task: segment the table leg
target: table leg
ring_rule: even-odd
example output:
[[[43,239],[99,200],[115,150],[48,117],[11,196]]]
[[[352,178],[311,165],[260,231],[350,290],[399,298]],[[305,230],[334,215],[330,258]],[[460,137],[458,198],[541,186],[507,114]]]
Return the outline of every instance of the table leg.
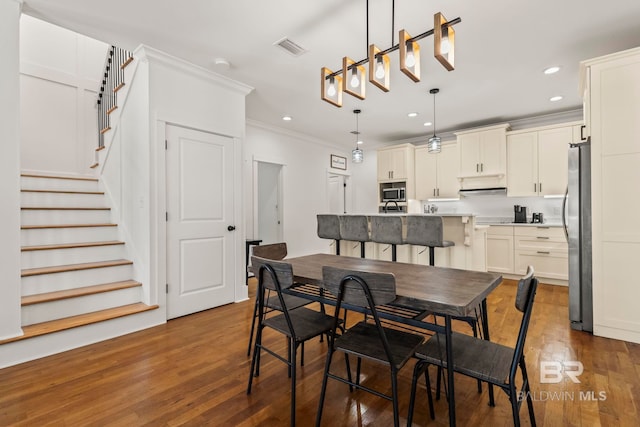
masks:
[[[481,306],[482,312],[482,323],[484,339],[488,341],[490,340],[489,329],[488,314],[486,297],[482,302]],[[493,385],[490,383],[488,383],[489,393],[489,402],[490,406],[495,406],[494,397]]]
[[[445,327],[446,347],[447,369],[447,376],[449,400],[448,399],[449,411],[449,425],[452,427],[456,426],[455,407],[454,378],[452,340],[452,332],[451,315],[445,315]]]

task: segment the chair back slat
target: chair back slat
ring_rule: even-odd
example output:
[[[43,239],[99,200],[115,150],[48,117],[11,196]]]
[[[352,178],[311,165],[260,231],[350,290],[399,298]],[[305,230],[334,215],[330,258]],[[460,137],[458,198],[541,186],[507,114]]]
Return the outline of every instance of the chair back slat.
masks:
[[[357,277],[366,282],[370,290],[375,305],[383,305],[393,301],[396,297],[396,291],[395,276],[390,273],[374,273],[352,270],[348,270],[325,266],[323,268],[323,284],[326,289],[335,296],[338,296],[341,282],[346,277]],[[360,307],[370,308],[365,294],[361,286],[350,279],[345,285],[345,291],[343,297],[343,302]]]
[[[277,280],[281,289],[289,289],[293,284],[293,274],[291,264],[284,262],[262,258],[254,255],[251,258],[253,269],[259,281],[265,289],[277,290],[275,280]],[[266,268],[268,265],[273,272],[271,272]]]
[[[272,260],[280,260],[284,259],[287,255],[287,246],[285,242],[281,243],[277,243],[264,245],[253,246],[253,255],[262,258]]]
[[[517,288],[517,292],[515,302],[515,307],[521,312],[525,312],[526,306],[531,288],[531,284],[533,277],[534,271],[532,266],[528,266],[527,270],[526,275],[519,280]]]
[[[514,385],[518,365],[523,356],[525,343],[532,312],[535,295],[537,291],[538,279],[534,277],[534,271],[532,266],[528,266],[527,273],[523,278],[519,280],[516,298],[516,308],[523,313],[522,318],[510,371],[509,378],[510,383]]]

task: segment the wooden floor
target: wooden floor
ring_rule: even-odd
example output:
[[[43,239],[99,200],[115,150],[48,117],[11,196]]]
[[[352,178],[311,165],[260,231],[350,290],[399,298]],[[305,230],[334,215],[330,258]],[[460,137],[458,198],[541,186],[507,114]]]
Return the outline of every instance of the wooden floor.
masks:
[[[245,355],[253,302],[247,301],[210,310],[170,321],[165,325],[28,363],[0,370],[0,426],[39,426],[43,425],[76,426],[183,426],[284,426],[289,424],[289,385],[284,364],[269,355],[263,355],[261,375],[255,380],[252,395],[246,395],[250,359]],[[599,338],[571,330],[568,325],[567,288],[541,285],[536,299],[526,350],[538,426],[637,426],[640,418],[640,345]],[[323,419],[324,426],[392,426],[391,403],[363,392],[350,393],[345,385],[330,380]],[[487,391],[478,395],[474,382],[464,377],[456,377],[457,424],[464,426],[512,426],[509,402],[503,392],[497,391],[496,407],[488,407]],[[312,425],[315,418],[327,344],[314,340],[306,345],[305,364],[299,375],[297,421],[300,426]],[[514,308],[515,282],[505,281],[489,298],[491,339],[513,346],[519,322],[518,312]],[[585,367],[576,385],[566,376],[560,384],[539,384],[539,361],[580,361]],[[418,392],[418,404],[413,425],[448,425],[446,399],[436,402],[436,421],[429,420],[425,393],[424,384]],[[401,422],[405,424],[413,361],[401,373],[399,381]],[[366,383],[390,390],[387,374],[373,364],[363,366]],[[285,351],[286,343],[280,336],[270,335],[264,339]],[[523,425],[529,425],[526,408],[522,408]],[[469,328],[459,324],[460,331]],[[340,362],[335,367],[345,369]]]

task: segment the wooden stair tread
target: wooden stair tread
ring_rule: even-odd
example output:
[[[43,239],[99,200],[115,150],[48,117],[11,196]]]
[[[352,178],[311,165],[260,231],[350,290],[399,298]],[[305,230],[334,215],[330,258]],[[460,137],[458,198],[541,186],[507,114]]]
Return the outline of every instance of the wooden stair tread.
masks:
[[[102,150],[106,148],[107,147],[103,145],[98,147],[94,150],[97,152]]]
[[[122,65],[120,65],[120,69],[124,69],[125,68],[132,62],[134,58],[131,56],[124,61]]]
[[[141,286],[140,282],[133,280],[126,280],[128,281],[123,281],[107,283],[60,291],[50,292],[25,296],[21,298],[21,305],[26,306],[41,303],[55,301],[89,295],[124,289]]]
[[[89,167],[92,169],[93,169],[99,166],[99,163],[97,162],[95,163],[94,163]]]
[[[121,83],[113,89],[113,92],[116,93],[125,86],[125,83],[123,82]]]
[[[35,178],[56,179],[81,180],[86,181],[96,181],[94,182],[100,181],[96,178],[84,177],[58,176],[59,175],[34,174],[28,174],[24,173],[20,175],[22,176],[20,177],[31,177]]]
[[[24,269],[20,272],[22,277],[26,277],[45,274],[49,274],[82,270],[129,265],[133,264],[133,261],[122,259],[98,262],[63,265],[55,266]]]
[[[17,337],[0,340],[0,345],[12,342],[66,330],[117,318],[153,310],[160,307],[157,305],[147,305],[143,303],[137,303],[128,305],[65,318],[22,327],[24,335]]]
[[[66,190],[52,190],[30,189],[21,189],[21,192],[26,193],[26,192],[31,193],[44,193],[67,194],[77,194],[98,195],[104,195],[105,193],[101,191],[88,191]]]
[[[20,210],[62,210],[66,211],[79,210],[110,210],[110,207],[79,207],[57,206],[22,206]]]
[[[124,245],[124,241],[99,241],[95,242],[72,243],[62,244],[41,245],[31,246],[23,246],[20,251],[26,252],[30,251],[51,250],[60,249],[83,248],[103,246]]]
[[[66,228],[73,228],[96,227],[115,227],[118,225],[114,223],[94,223],[90,224],[62,224],[40,225],[22,225],[21,229],[25,230],[42,229],[47,229],[51,228],[55,229]]]
[[[112,128],[110,127],[105,127],[107,128],[103,128],[100,132],[102,134],[106,133],[107,132]]]

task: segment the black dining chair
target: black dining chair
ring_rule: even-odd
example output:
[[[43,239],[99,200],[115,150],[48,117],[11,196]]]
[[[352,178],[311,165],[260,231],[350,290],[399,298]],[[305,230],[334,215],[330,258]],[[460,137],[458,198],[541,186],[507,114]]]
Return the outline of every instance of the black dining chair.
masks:
[[[520,426],[519,410],[525,395],[526,397],[531,425],[536,426],[535,418],[524,354],[524,346],[538,283],[534,275],[533,267],[529,266],[526,274],[518,283],[515,305],[516,309],[523,313],[515,348],[454,332],[452,336],[452,344],[455,372],[498,386],[508,395],[511,403],[514,426]],[[414,369],[408,419],[408,425],[411,425],[413,414],[417,380],[424,373],[431,419],[435,419],[428,367],[432,365],[438,366],[438,374],[440,378],[440,370],[447,367],[445,357],[446,351],[444,334],[436,334],[425,343],[417,348],[415,355],[418,360]],[[522,378],[522,385],[519,392],[515,383],[518,367],[520,367]],[[495,406],[493,396],[490,392],[490,406]]]
[[[287,245],[284,241],[280,243],[270,244],[257,246],[253,248],[253,255],[262,258],[273,260],[283,260],[287,255]],[[282,311],[282,309],[278,295],[273,295],[268,291],[265,299],[264,314],[274,311]],[[313,301],[290,295],[284,294],[283,296],[289,310],[293,310],[309,304]],[[255,331],[255,327],[258,316],[258,294],[256,294],[251,326],[250,337],[246,356],[250,356]],[[304,360],[304,348],[302,348],[302,359],[302,364]]]
[[[287,364],[291,379],[291,426],[295,426],[296,412],[296,379],[297,349],[301,344],[310,339],[330,332],[334,323],[333,316],[303,307],[293,310],[289,310],[283,291],[293,286],[293,273],[291,265],[285,262],[270,260],[253,256],[251,261],[258,278],[259,321],[256,336],[247,390],[247,394],[251,393],[253,378],[259,376],[261,350],[263,350]],[[262,343],[263,331],[266,327],[283,334],[288,338],[288,355],[284,357]],[[266,295],[268,290],[275,291],[283,313],[270,317],[264,317]]]
[[[376,307],[391,302],[396,298],[395,277],[388,273],[374,273],[346,270],[324,266],[323,271],[323,279],[324,287],[337,298],[332,332],[326,362],[316,422],[316,426],[320,426],[328,378],[348,384],[351,391],[354,387],[392,401],[393,407],[394,426],[399,426],[397,378],[398,371],[411,359],[416,349],[423,340],[423,336],[382,326]],[[356,380],[352,379],[348,355],[356,356],[359,360],[363,359],[387,366],[391,376],[392,394],[390,396],[360,383],[358,370]],[[351,308],[361,311],[369,312],[374,323],[363,321],[348,329],[340,336],[335,335],[340,321],[338,315],[340,308]],[[330,371],[333,357],[336,351],[344,352],[347,363],[347,377],[340,376]]]

